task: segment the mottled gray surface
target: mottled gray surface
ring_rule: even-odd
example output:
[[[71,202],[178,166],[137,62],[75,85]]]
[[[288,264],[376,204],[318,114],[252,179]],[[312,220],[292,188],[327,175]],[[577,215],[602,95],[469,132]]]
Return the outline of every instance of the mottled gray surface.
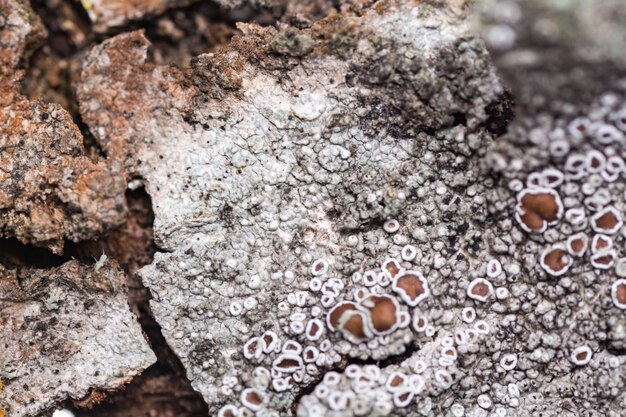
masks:
[[[626,123],[626,69],[624,57],[626,4],[619,1],[606,2],[533,0],[529,1],[484,1],[482,31],[501,74],[512,91],[516,102],[516,118],[488,155],[489,163],[501,178],[502,190],[491,199],[503,201],[502,208],[495,204],[494,216],[498,221],[495,235],[503,238],[502,247],[522,264],[530,292],[520,307],[521,312],[527,312],[519,339],[525,342],[525,360],[521,368],[529,379],[522,391],[520,414],[624,416],[626,363],[626,313],[612,294],[625,272],[624,229],[620,223],[612,230],[604,230],[593,221],[611,209],[621,218],[626,215],[624,169]],[[562,217],[542,233],[532,233],[527,240],[514,244],[507,238],[510,220],[502,218],[516,202],[511,197],[524,188],[553,188],[559,196],[564,210]],[[552,277],[543,263],[543,255],[579,239],[589,242],[581,255],[570,251],[563,260],[564,268],[562,275]],[[593,353],[590,363],[570,370],[557,359],[586,345]],[[594,245],[594,239],[604,239],[607,246]]]
[[[123,285],[124,275],[118,265],[103,258],[98,264],[85,266],[73,261],[49,270],[22,269],[13,271],[0,266],[0,338],[2,345],[0,360],[0,377],[5,385],[0,395],[0,408],[11,417],[31,416],[40,414],[67,398],[80,399],[93,390],[115,390],[127,383],[156,360],[135,317],[130,310]]]
[[[575,233],[600,234],[588,221],[578,223],[565,209],[581,207],[587,219],[609,205],[624,214],[624,169],[595,174],[585,171],[555,181],[545,168],[562,169],[570,154],[586,153],[593,147],[621,157],[621,142],[577,141],[575,132],[531,133],[535,125],[549,131],[560,114],[592,114],[621,131],[620,119],[613,116],[623,101],[619,84],[613,84],[616,97],[593,96],[594,84],[549,70],[536,78],[527,67],[518,90],[520,115],[507,134],[492,145],[512,116],[511,96],[504,93],[481,41],[468,28],[460,3],[447,9],[443,2],[379,2],[358,17],[348,14],[316,22],[310,29],[268,28],[246,25],[225,52],[197,57],[186,71],[146,63],[147,42],[138,32],[113,38],[94,48],[84,62],[78,94],[83,118],[107,152],[126,166],[127,172],[143,178],[155,208],[155,237],[162,250],[140,274],[154,296],[152,307],[167,340],[182,361],[195,388],[203,394],[212,415],[288,415],[313,416],[392,415],[457,416],[552,415],[623,415],[624,395],[626,316],[611,292],[616,275],[625,274],[622,225],[605,232],[615,245],[583,254],[542,258]],[[363,328],[362,340],[327,327],[328,314],[338,303],[368,298],[363,292],[391,297],[396,320],[386,334],[374,334],[371,322]],[[541,233],[527,233],[520,223],[532,204],[517,194],[525,188],[554,197],[555,218],[543,213]],[[429,295],[413,307],[391,281],[408,271],[426,278]],[[488,25],[505,18],[518,39],[525,39],[524,28],[540,20],[533,13],[497,16],[501,8],[492,7]],[[338,327],[355,325],[347,319],[389,318],[364,300],[338,323]],[[294,369],[281,368],[282,359],[299,347],[306,349],[288,360]],[[274,332],[279,343],[262,347],[267,332]],[[599,267],[609,252],[616,259],[607,270]],[[545,264],[565,264],[557,277]],[[575,51],[567,43],[559,50],[564,56]],[[400,271],[383,265],[394,258]],[[581,101],[562,102],[569,93]],[[605,189],[589,204],[585,198]],[[519,44],[498,45],[503,52]],[[300,365],[312,350],[314,359]],[[573,74],[580,60],[571,60]]]

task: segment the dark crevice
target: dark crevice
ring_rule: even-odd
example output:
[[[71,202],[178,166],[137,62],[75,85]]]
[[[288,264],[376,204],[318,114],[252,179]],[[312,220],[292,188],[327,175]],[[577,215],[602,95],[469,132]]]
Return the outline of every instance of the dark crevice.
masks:
[[[355,227],[346,227],[344,226],[339,228],[339,233],[343,235],[352,235],[358,233],[366,233],[373,230],[381,229],[385,223],[386,219],[380,218],[373,218],[361,223]]]
[[[254,22],[264,26],[275,25],[285,10],[277,9],[255,8],[247,5],[231,10],[223,9],[213,2],[204,2],[200,1],[189,6],[170,9],[157,16],[148,16],[144,19],[130,22],[123,27],[113,28],[107,34],[94,34],[94,41],[99,42],[121,33],[136,30],[145,30],[146,36],[151,41],[154,51],[160,56],[156,60],[156,64],[168,64],[187,65],[189,60],[194,56],[213,51],[217,48],[226,45],[234,34],[239,32],[236,28],[237,22]]]
[[[121,226],[95,239],[78,242],[65,241],[65,254],[84,263],[93,263],[103,254],[118,261],[120,265],[128,275],[134,275],[137,270],[143,266],[150,263],[156,250],[153,240],[153,226],[154,216],[151,205],[151,199],[144,188],[126,191],[126,200],[128,208],[128,217],[126,222]]]
[[[301,400],[304,396],[311,395],[316,387],[322,380],[326,373],[331,372],[343,373],[347,366],[354,364],[359,366],[374,365],[378,366],[381,370],[392,365],[399,365],[406,360],[415,354],[420,348],[418,344],[410,344],[406,346],[405,351],[399,354],[393,355],[381,360],[377,360],[370,358],[366,359],[350,358],[344,366],[340,366],[325,370],[325,372],[321,373],[315,380],[299,391],[292,405],[292,414],[297,416],[297,410]]]
[[[456,111],[452,114],[453,120],[453,126],[467,126],[467,117],[465,113]]]
[[[510,90],[507,89],[499,98],[487,106],[486,111],[488,117],[485,123],[487,131],[497,136],[503,135],[507,130],[509,123],[513,120],[515,113],[515,103],[514,98]]]
[[[612,355],[626,357],[626,348],[624,347],[618,347],[613,345],[610,340],[603,340],[598,343],[600,349],[609,353]]]
[[[48,33],[46,44],[54,54],[62,58],[69,58],[79,51],[80,47],[87,44],[89,40],[91,31],[91,25],[87,14],[79,1],[63,0],[31,0],[31,5],[33,9],[39,16],[43,22]]]
[[[15,238],[0,240],[0,263],[8,268],[22,268],[27,267],[39,269],[55,268],[72,259],[65,254],[64,256],[56,255],[47,249],[25,244],[20,242]]]
[[[83,143],[86,150],[92,156],[96,155],[102,158],[106,158],[107,154],[101,145],[94,136],[88,126],[83,120],[80,112],[76,112],[76,113],[73,117],[75,123],[78,127],[81,132],[83,139]],[[78,103],[76,97],[75,99],[75,94],[71,94],[76,107],[78,107]]]

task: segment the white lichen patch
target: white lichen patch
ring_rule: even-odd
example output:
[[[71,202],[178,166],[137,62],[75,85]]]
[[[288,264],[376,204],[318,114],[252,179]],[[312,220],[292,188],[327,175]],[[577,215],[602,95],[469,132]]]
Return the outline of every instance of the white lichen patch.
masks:
[[[459,383],[463,375],[457,364],[457,349],[466,354],[478,350],[486,336],[480,335],[467,339],[460,343],[455,343],[452,337],[443,330],[437,337],[421,345],[419,351],[399,364],[382,367],[374,364],[366,365],[349,365],[343,373],[329,372],[315,387],[312,393],[304,396],[299,404],[297,415],[301,417],[326,416],[403,415],[408,409],[427,415],[433,412],[433,402],[440,395]],[[466,333],[471,330],[472,326],[458,325],[456,330]]]

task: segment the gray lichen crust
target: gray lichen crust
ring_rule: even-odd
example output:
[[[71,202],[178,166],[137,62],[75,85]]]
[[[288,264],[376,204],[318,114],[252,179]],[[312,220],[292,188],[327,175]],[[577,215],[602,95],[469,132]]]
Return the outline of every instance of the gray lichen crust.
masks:
[[[516,321],[523,317],[524,328],[517,337],[526,341],[525,365],[519,366],[532,381],[522,389],[520,415],[568,415],[624,416],[626,367],[626,255],[624,248],[625,185],[626,131],[626,61],[622,52],[626,41],[626,4],[619,1],[596,2],[583,0],[562,2],[551,0],[507,1],[485,1],[482,31],[501,73],[513,91],[516,102],[516,119],[486,157],[492,168],[501,178],[501,188],[492,195],[491,215],[496,219],[494,233],[502,250],[521,264],[528,291],[522,301]],[[522,228],[524,239],[510,238],[512,228]],[[569,371],[565,361],[568,357],[575,371]]]
[[[125,275],[116,264],[103,259],[99,264],[87,266],[71,261],[58,268],[47,270],[10,270],[0,266],[0,338],[3,353],[0,357],[0,375],[5,387],[0,394],[0,406],[10,417],[34,416],[69,398],[80,399],[92,390],[116,390],[157,360],[143,336],[141,328],[129,308],[123,284]]]
[[[624,167],[618,144],[587,141],[575,149],[576,125],[553,147],[545,138],[523,129],[550,120],[532,106],[553,112],[568,91],[533,82],[521,100],[522,120],[494,145],[495,136],[504,132],[512,111],[509,95],[502,90],[481,40],[470,31],[463,2],[378,1],[356,15],[346,13],[324,18],[306,29],[245,26],[226,51],[193,58],[190,69],[154,66],[146,61],[148,41],[138,32],[117,36],[94,48],[84,61],[78,93],[82,117],[106,151],[132,175],[142,176],[154,204],[156,240],[163,251],[140,274],[153,295],[152,308],[168,342],[185,365],[190,380],[218,417],[295,415],[308,416],[398,415],[451,416],[568,415],[569,410],[583,410],[589,415],[623,416],[625,386],[626,286],[626,264],[623,259]],[[621,118],[613,116],[623,96],[620,91],[588,101],[589,108],[569,107],[610,123],[619,136]],[[570,178],[562,164],[581,152],[584,157]],[[605,181],[605,192],[586,202]],[[545,93],[545,100],[523,100]]]
[[[230,407],[290,415],[297,393],[332,368],[345,366],[350,358],[381,359],[405,352],[431,339],[435,328],[456,323],[467,300],[465,289],[484,261],[479,226],[485,219],[484,189],[491,183],[482,179],[479,162],[493,136],[486,129],[486,109],[502,92],[480,40],[470,35],[462,17],[441,6],[386,2],[358,17],[351,16],[322,20],[306,31],[241,26],[244,32],[225,53],[198,57],[187,75],[171,68],[153,67],[145,62],[147,44],[140,34],[121,35],[95,48],[84,63],[78,95],[84,120],[110,154],[124,156],[129,170],[143,176],[154,203],[157,244],[172,252],[156,254],[154,263],[140,273],[154,294],[153,311],[172,347],[184,363],[194,387],[204,395],[213,414],[228,415]],[[344,325],[345,318],[335,323],[328,313],[343,302],[359,300],[358,313],[370,318],[356,331],[329,328]],[[414,318],[423,314],[429,323],[426,334],[414,330]],[[398,271],[382,268],[385,261],[395,259]],[[123,117],[130,101],[135,107],[134,116]]]
[[[126,214],[124,194],[125,183],[120,170],[106,164],[104,160],[94,161],[84,154],[82,135],[66,110],[55,104],[48,104],[36,99],[31,100],[20,93],[22,72],[20,66],[30,52],[44,36],[43,26],[26,2],[14,0],[0,0],[0,237],[15,237],[22,242],[46,247],[57,253],[62,253],[64,238],[76,241],[88,239],[124,222]]]

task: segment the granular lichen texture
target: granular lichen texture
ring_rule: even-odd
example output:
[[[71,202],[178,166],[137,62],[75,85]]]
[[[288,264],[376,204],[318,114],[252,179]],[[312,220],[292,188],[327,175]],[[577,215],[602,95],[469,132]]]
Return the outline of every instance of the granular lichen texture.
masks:
[[[226,415],[242,412],[319,414],[320,407],[339,407],[351,414],[347,395],[336,404],[293,403],[304,387],[317,383],[332,368],[344,367],[352,360],[383,359],[409,353],[427,342],[433,347],[418,349],[429,367],[423,398],[440,394],[437,378],[450,386],[461,374],[453,369],[458,353],[452,345],[438,361],[438,343],[426,340],[442,337],[442,324],[455,329],[466,301],[467,273],[478,276],[480,265],[488,261],[477,224],[485,221],[485,204],[480,162],[493,138],[486,126],[486,107],[499,100],[503,92],[480,39],[470,35],[461,15],[449,9],[391,2],[362,15],[323,20],[306,30],[242,27],[244,32],[222,53],[197,57],[188,73],[145,63],[147,42],[139,32],[116,37],[95,48],[85,60],[78,95],[84,119],[111,155],[119,155],[129,170],[141,174],[154,201],[156,243],[165,250],[140,274],[154,295],[153,311],[168,341],[183,362],[194,387],[202,393],[213,414]],[[377,386],[358,405],[370,412],[412,402],[414,393],[399,399],[374,404]],[[490,324],[483,319],[466,327],[476,344]],[[460,282],[460,299],[450,298],[451,282]],[[133,118],[124,117],[131,102],[135,106]]]
[[[156,255],[138,274],[152,295],[150,307],[168,345],[181,362],[191,384],[208,406],[208,415],[220,417],[487,416],[624,416],[626,404],[626,60],[623,53],[626,43],[626,5],[619,1],[564,0],[413,0],[278,2],[288,10],[276,26],[238,22],[238,33],[225,45],[191,59],[185,67],[155,64],[144,30],[101,35],[183,3],[173,1],[127,2],[118,14],[114,0],[82,1],[102,39],[83,53],[75,85],[79,117],[107,157],[89,162],[104,170],[97,183],[119,196],[105,181],[144,187],[153,202]],[[122,379],[143,368],[150,353],[133,333],[128,346],[115,343],[119,334],[112,330],[109,364],[134,359]],[[32,273],[42,277],[72,268],[83,272],[86,298],[112,294],[123,305],[124,296],[100,282],[101,265],[86,267],[73,262],[60,268]],[[70,373],[81,371],[89,359],[81,357],[63,362]],[[115,212],[98,202],[93,213],[99,220]],[[88,380],[81,387],[102,388],[102,380]],[[121,345],[142,353],[117,355]],[[67,224],[81,226],[91,223],[71,218]],[[65,230],[57,236],[84,239]],[[272,6],[272,1],[244,4]],[[110,228],[115,221],[94,223]]]
[[[73,260],[57,268],[46,270],[0,268],[0,338],[2,346],[0,361],[0,376],[5,384],[0,396],[0,406],[8,415],[17,417],[38,415],[67,398],[82,399],[92,390],[114,390],[121,387],[154,362],[155,358],[134,316],[130,311],[123,286],[124,274],[115,263],[104,259],[99,264],[85,266]]]

